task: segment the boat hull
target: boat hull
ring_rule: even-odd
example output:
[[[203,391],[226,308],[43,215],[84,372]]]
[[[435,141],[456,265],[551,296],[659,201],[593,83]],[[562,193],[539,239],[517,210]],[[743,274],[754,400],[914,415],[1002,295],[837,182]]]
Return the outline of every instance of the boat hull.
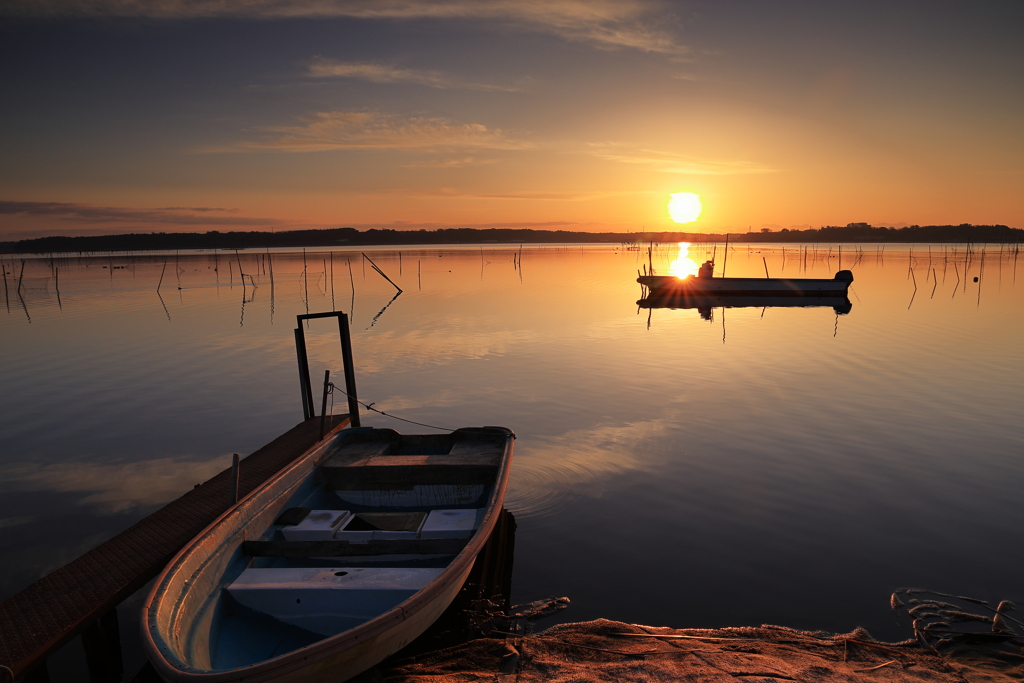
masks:
[[[669,276],[639,276],[636,281],[650,290],[649,297],[668,296],[728,296],[751,297],[763,296],[768,297],[845,297],[852,280],[852,275],[850,279],[770,278],[700,278],[691,276],[684,278]]]
[[[463,585],[499,517],[510,467],[513,433],[499,428],[484,428],[498,440],[504,439],[504,449],[478,528],[435,579],[395,607],[351,629],[268,659],[226,670],[213,666],[217,612],[211,597],[224,588],[226,574],[239,560],[245,541],[259,538],[292,503],[295,492],[324,476],[316,468],[329,455],[337,439],[358,430],[346,430],[318,444],[215,521],[180,552],[158,578],[143,607],[142,633],[144,648],[159,677],[170,683],[193,682],[224,683],[237,681],[315,683],[347,680],[392,655],[420,635],[447,609]]]

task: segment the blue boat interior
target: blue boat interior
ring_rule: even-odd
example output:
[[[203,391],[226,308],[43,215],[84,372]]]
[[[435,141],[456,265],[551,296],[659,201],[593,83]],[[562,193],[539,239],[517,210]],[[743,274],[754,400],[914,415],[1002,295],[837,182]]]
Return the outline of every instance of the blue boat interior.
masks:
[[[507,431],[459,430],[452,434],[407,436],[385,429],[342,430],[308,477],[293,490],[274,521],[257,535],[251,527],[244,535],[248,540],[238,542],[202,605],[194,613],[185,642],[189,669],[196,671],[222,671],[236,669],[277,657],[346,631],[396,607],[439,576],[481,525],[503,456]]]

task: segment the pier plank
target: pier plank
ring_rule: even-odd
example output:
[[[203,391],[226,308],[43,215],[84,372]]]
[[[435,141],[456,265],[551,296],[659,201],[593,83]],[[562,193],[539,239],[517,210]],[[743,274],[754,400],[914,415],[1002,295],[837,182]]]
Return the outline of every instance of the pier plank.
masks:
[[[8,666],[18,679],[155,577],[172,557],[190,540],[230,507],[230,467],[70,563],[43,577],[20,592],[0,603],[0,664]],[[320,417],[303,422],[242,460],[240,469],[239,496],[245,496],[316,443],[320,433]],[[348,415],[330,416],[328,426],[332,432],[348,424]]]

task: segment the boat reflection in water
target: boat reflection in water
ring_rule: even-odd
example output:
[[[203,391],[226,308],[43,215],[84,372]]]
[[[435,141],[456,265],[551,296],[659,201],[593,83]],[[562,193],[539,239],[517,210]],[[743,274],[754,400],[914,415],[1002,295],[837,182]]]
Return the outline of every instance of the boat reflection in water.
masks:
[[[846,315],[852,310],[852,304],[846,296],[759,296],[690,294],[677,292],[659,294],[655,292],[637,301],[637,305],[642,308],[696,309],[704,320],[712,320],[712,310],[716,308],[816,307],[832,307],[837,315]]]

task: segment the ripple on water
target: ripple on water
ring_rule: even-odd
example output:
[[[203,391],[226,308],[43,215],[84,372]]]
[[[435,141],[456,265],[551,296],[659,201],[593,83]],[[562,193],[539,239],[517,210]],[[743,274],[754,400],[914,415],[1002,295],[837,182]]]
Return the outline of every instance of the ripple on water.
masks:
[[[505,507],[511,511],[520,522],[529,520],[542,526],[550,524],[564,512],[570,509],[584,496],[579,487],[572,484],[579,482],[580,475],[587,473],[581,468],[559,464],[542,463],[529,467],[514,470],[510,479],[505,498]]]

